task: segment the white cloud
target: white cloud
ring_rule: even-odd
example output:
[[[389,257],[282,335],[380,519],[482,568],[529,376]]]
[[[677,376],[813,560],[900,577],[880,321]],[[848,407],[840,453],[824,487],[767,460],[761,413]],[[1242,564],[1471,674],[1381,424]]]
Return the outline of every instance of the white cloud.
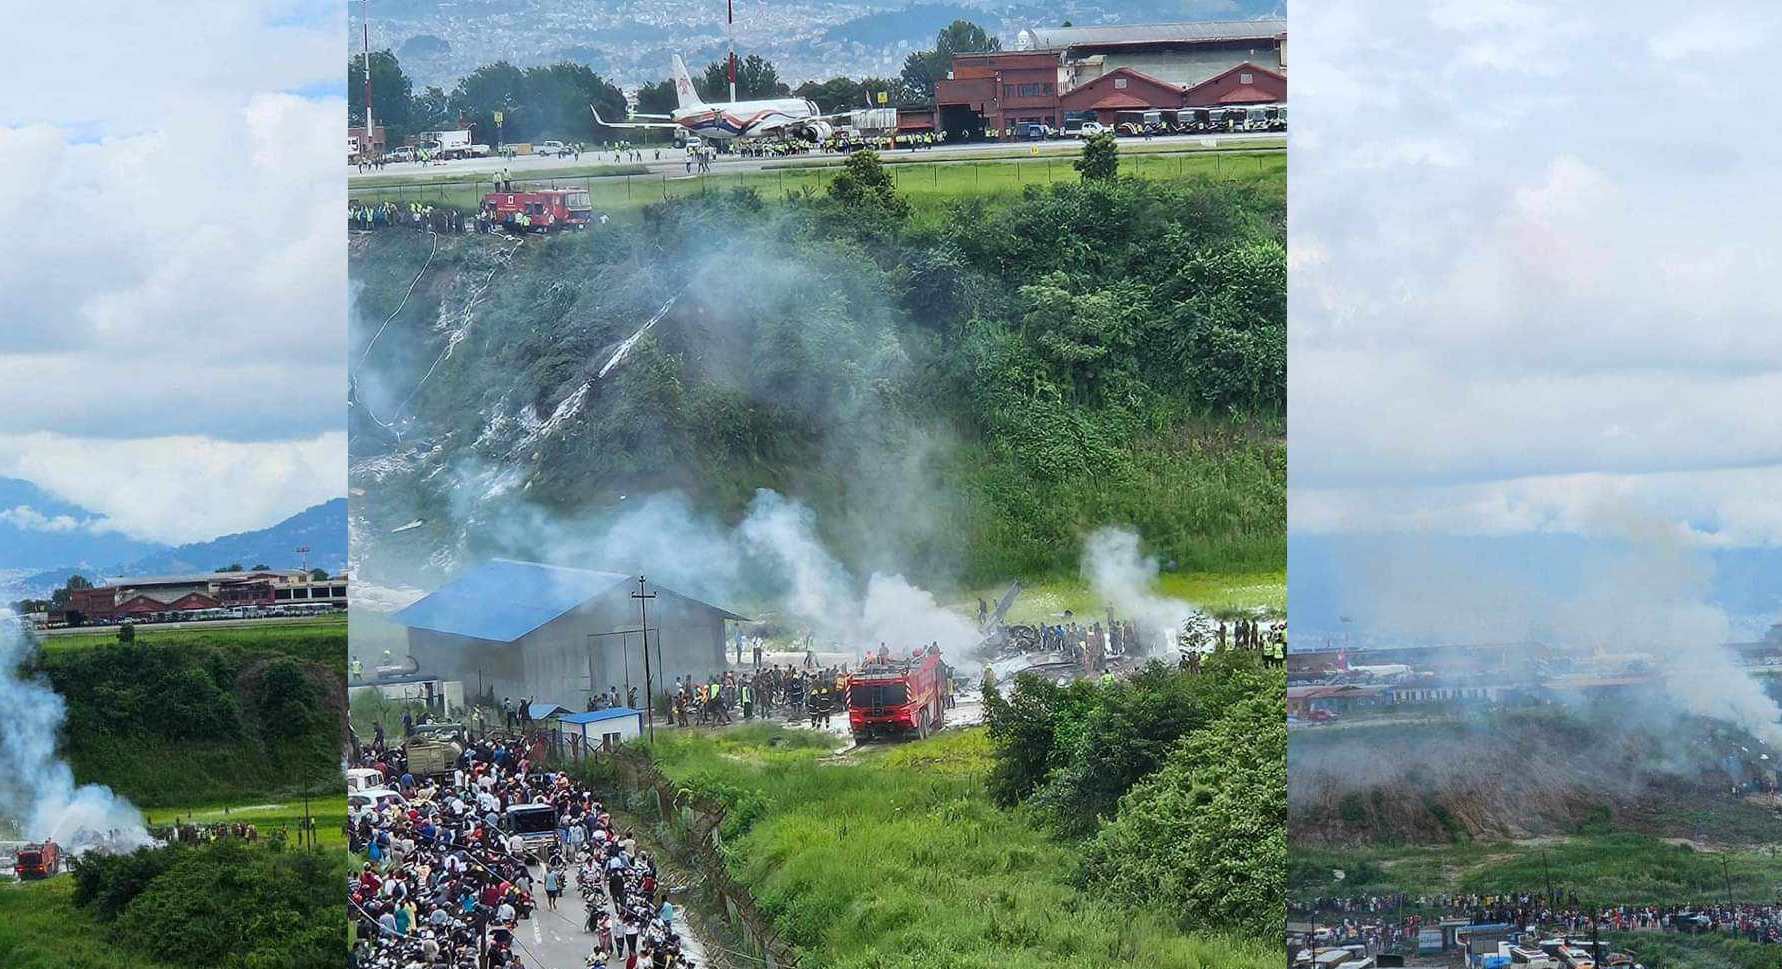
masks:
[[[319,443],[340,438],[345,415],[344,103],[306,93],[339,88],[344,10],[321,0],[202,0],[174,5],[75,0],[11,14],[7,96],[0,106],[0,244],[0,347],[0,465],[71,501],[108,516],[131,536],[184,541],[266,524],[343,491],[344,453]],[[218,489],[224,480],[254,491],[232,495]],[[318,460],[336,460],[333,474],[312,466]]]
[[[54,533],[66,533],[80,531],[98,531],[102,521],[95,519],[78,519],[69,515],[46,515],[27,505],[20,505],[7,509],[0,509],[0,521],[21,530]]]
[[[134,538],[178,544],[264,527],[297,511],[345,494],[346,432],[332,431],[304,439],[243,443],[188,436],[111,440],[73,437],[43,432],[24,435],[0,434],[0,476],[22,477],[104,517],[106,526]]]
[[[1292,527],[1297,531],[1605,535],[1609,525],[1590,509],[1624,499],[1702,545],[1782,545],[1775,500],[1782,457],[1782,302],[1774,297],[1782,194],[1771,190],[1779,129],[1736,110],[1727,124],[1676,125],[1735,91],[1767,89],[1770,68],[1762,58],[1730,55],[1774,44],[1777,19],[1767,4],[1630,4],[1588,16],[1549,4],[1338,0],[1294,8],[1294,125],[1290,155],[1290,438]]]

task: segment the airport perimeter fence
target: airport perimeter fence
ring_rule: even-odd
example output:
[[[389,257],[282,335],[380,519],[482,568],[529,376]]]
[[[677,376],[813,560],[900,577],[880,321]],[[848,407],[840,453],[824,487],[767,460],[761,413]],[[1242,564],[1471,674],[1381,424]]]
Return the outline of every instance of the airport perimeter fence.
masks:
[[[604,783],[612,784],[617,801],[629,812],[654,822],[654,834],[675,855],[694,869],[701,889],[747,949],[740,954],[765,969],[798,969],[797,948],[780,934],[748,889],[731,877],[724,860],[720,832],[726,809],[719,803],[699,796],[669,779],[644,755],[628,749],[610,750],[582,741],[575,741],[552,749],[559,764],[595,772]]]
[[[639,209],[650,203],[750,188],[765,198],[787,199],[805,193],[821,196],[842,170],[840,162],[811,164],[793,160],[758,169],[732,171],[513,178],[515,190],[580,189],[588,192],[594,213],[616,214]],[[900,151],[885,165],[898,191],[916,201],[983,195],[1017,194],[1027,186],[1077,181],[1080,177],[1073,166],[1074,156],[1058,155],[979,161],[932,161]],[[1285,152],[1276,148],[1172,153],[1138,153],[1120,157],[1120,174],[1155,179],[1172,179],[1197,176],[1229,181],[1262,178],[1285,170]],[[475,211],[484,196],[497,190],[497,181],[493,177],[349,187],[349,199],[358,204],[411,203],[451,206],[467,213]]]

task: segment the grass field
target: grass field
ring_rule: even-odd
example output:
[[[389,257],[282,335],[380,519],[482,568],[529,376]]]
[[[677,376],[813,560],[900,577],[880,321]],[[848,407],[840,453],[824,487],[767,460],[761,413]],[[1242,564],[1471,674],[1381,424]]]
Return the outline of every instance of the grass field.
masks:
[[[655,756],[670,777],[729,805],[722,835],[732,870],[812,965],[833,969],[923,965],[967,969],[1013,966],[1036,969],[1142,966],[1160,968],[1279,966],[1279,944],[1184,932],[1171,923],[1163,903],[1155,911],[1132,911],[1102,904],[1075,888],[1076,857],[1019,813],[994,807],[983,788],[990,755],[983,729],[950,731],[927,741],[865,748],[840,761],[829,757],[833,738],[776,727],[750,726],[713,735],[678,736],[656,743]]]
[[[201,646],[254,651],[273,651],[318,663],[345,668],[344,644],[347,620],[343,614],[285,622],[268,622],[259,624],[219,626],[146,625],[135,628],[136,643],[192,647]],[[116,630],[70,633],[42,638],[42,648],[47,654],[118,643]]]
[[[823,192],[840,170],[839,165],[788,165],[778,168],[748,171],[716,171],[707,175],[682,176],[641,174],[603,176],[550,173],[516,182],[538,188],[587,188],[595,211],[617,217],[636,216],[646,204],[664,199],[749,188],[770,199],[782,199],[804,192]],[[1071,167],[1072,155],[1050,155],[981,161],[901,161],[889,167],[899,192],[909,199],[919,216],[963,196],[1012,197],[1028,186],[1078,180],[1078,173]],[[1286,154],[1278,150],[1122,155],[1121,174],[1157,179],[1208,178],[1242,180],[1285,180]],[[466,178],[439,176],[423,180],[392,181],[392,176],[349,180],[349,198],[364,203],[416,201],[473,210],[493,185],[492,176]]]
[[[1217,573],[1174,573],[1161,575],[1152,591],[1157,595],[1180,599],[1215,613],[1245,612],[1259,608],[1284,614],[1286,599],[1286,577],[1283,571],[1225,574]],[[1084,580],[1076,578],[1059,578],[1026,583],[1008,614],[1009,621],[1016,623],[1051,621],[1066,609],[1085,617],[1097,616],[1104,607]],[[993,602],[1007,590],[1006,584],[974,590],[971,595]]]
[[[1290,891],[1296,899],[1327,894],[1359,895],[1402,891],[1413,895],[1437,893],[1545,892],[1549,881],[1556,893],[1574,894],[1586,904],[1721,902],[1730,894],[1737,901],[1774,901],[1782,897],[1782,845],[1707,851],[1645,835],[1620,833],[1493,843],[1477,842],[1452,846],[1331,850],[1294,846],[1291,851]],[[1333,875],[1338,869],[1345,875],[1339,882]]]
[[[176,969],[166,964],[147,960],[112,943],[107,929],[73,902],[74,879],[66,876],[42,881],[0,885],[0,964],[7,969]]]
[[[1782,957],[1777,947],[1729,937],[1719,934],[1701,935],[1643,932],[1604,933],[1603,937],[1615,950],[1631,952],[1646,969],[1775,969]]]
[[[204,824],[243,822],[255,825],[263,839],[281,827],[287,830],[294,841],[306,808],[302,799],[274,803],[164,807],[144,811],[151,825],[166,825],[176,821]],[[344,792],[334,796],[317,796],[309,801],[308,810],[315,823],[319,844],[323,847],[345,847],[346,840],[343,828],[347,815]]]

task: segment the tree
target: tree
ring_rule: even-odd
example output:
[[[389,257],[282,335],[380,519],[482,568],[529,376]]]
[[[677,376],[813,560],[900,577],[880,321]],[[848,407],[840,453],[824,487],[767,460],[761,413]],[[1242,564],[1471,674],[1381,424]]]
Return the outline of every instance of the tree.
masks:
[[[411,99],[411,119],[417,130],[449,130],[456,127],[457,118],[451,107],[450,100],[446,92],[437,86],[429,86],[420,94]]]
[[[1278,930],[1285,917],[1287,731],[1284,720],[1284,680],[1276,679],[1267,691],[1235,705],[1213,723],[1184,737],[1172,750],[1161,770],[1140,782],[1121,800],[1117,816],[1099,831],[1085,852],[1085,880],[1102,893],[1127,904],[1147,904],[1163,898],[1180,905],[1182,923],[1193,928],[1232,929],[1259,937]]]
[[[117,634],[117,641],[122,644],[129,644],[135,642],[134,624],[130,622],[124,622],[118,627]]]
[[[812,100],[825,114],[861,108],[869,107],[867,90],[862,82],[842,75],[823,82],[808,81],[798,87],[794,92],[797,96]]]
[[[329,580],[329,573],[324,569],[318,568],[311,570],[310,575],[311,580],[319,582]]]
[[[639,113],[665,115],[670,113],[679,106],[675,85],[671,79],[665,79],[658,82],[640,87],[637,94],[636,109]]]
[[[936,46],[932,50],[912,52],[906,59],[901,75],[902,80],[916,97],[925,102],[933,101],[937,81],[945,77],[950,70],[954,55],[964,53],[980,53],[1000,50],[1000,42],[974,23],[962,19],[955,21],[937,33]]]
[[[527,108],[520,130],[536,141],[547,136],[580,141],[605,132],[597,130],[590,108],[597,109],[602,117],[618,119],[625,115],[626,105],[622,92],[614,85],[585,65],[566,62],[548,66],[528,68],[524,74],[523,100]]]
[[[263,563],[257,564],[251,567],[251,571],[261,571],[268,570],[269,566]]]
[[[882,163],[876,151],[866,149],[852,153],[841,171],[831,182],[828,191],[831,198],[848,208],[863,210],[897,220],[903,219],[909,212],[908,202],[897,194],[892,176]]]
[[[216,569],[216,572],[220,573],[245,571],[243,565],[237,561],[228,565]]]
[[[489,142],[526,140],[530,132],[530,120],[524,107],[526,96],[526,78],[524,72],[506,61],[498,61],[493,64],[484,65],[458,81],[448,100],[453,114],[467,119],[480,130],[486,132]],[[505,113],[502,125],[496,126],[494,115],[497,110]]]
[[[737,100],[764,99],[790,95],[790,87],[781,80],[774,65],[759,55],[752,54],[738,61],[736,82]],[[729,85],[727,60],[718,60],[707,65],[702,77],[695,79],[695,85],[704,100],[715,102],[727,101],[729,97]]]
[[[51,601],[58,606],[66,605],[71,599],[73,591],[92,588],[93,584],[82,576],[78,574],[73,574],[62,587],[53,591]]]
[[[395,54],[386,49],[371,52],[371,74],[374,123],[384,127],[388,144],[394,146],[416,131],[412,114],[412,82],[402,70]],[[348,70],[348,116],[350,125],[364,125],[365,54],[357,54],[350,59]]]
[[[1115,136],[1110,131],[1104,131],[1086,139],[1080,158],[1072,164],[1084,180],[1110,181],[1116,178],[1118,173],[1118,150]]]

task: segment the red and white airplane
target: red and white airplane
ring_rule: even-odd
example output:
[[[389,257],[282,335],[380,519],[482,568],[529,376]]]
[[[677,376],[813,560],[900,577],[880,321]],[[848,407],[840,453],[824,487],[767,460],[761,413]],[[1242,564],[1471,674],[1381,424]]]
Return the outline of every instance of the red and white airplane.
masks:
[[[818,143],[826,139],[835,131],[830,119],[847,117],[849,112],[824,115],[813,101],[800,98],[785,98],[731,102],[709,106],[700,99],[683,59],[676,53],[672,58],[672,73],[679,107],[668,115],[631,115],[651,121],[607,122],[591,107],[597,124],[610,128],[679,129],[702,138],[721,140],[750,137],[795,136]]]

